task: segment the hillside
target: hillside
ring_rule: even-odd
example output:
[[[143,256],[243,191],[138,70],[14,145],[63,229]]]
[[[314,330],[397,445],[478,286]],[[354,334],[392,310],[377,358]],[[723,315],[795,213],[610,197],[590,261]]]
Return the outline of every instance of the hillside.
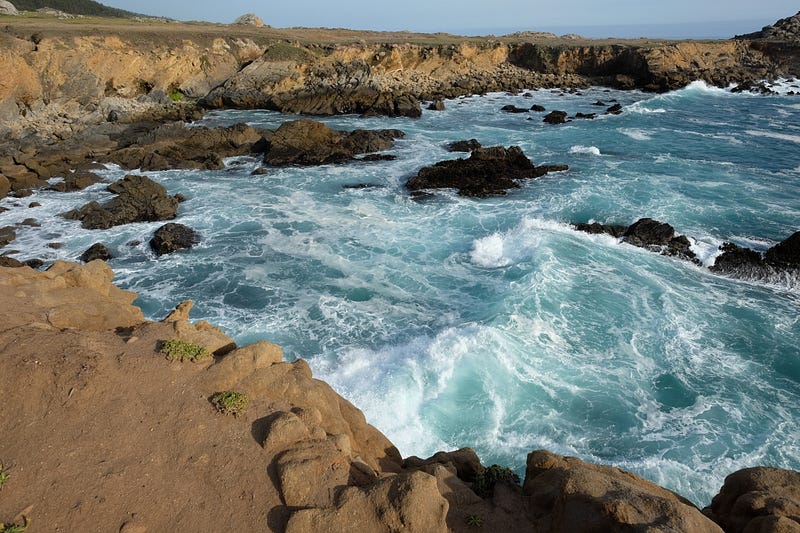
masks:
[[[93,0],[14,0],[13,3],[18,10],[23,11],[34,11],[38,9],[47,7],[52,8],[68,13],[78,15],[109,17],[130,18],[141,15],[127,11],[106,6]]]

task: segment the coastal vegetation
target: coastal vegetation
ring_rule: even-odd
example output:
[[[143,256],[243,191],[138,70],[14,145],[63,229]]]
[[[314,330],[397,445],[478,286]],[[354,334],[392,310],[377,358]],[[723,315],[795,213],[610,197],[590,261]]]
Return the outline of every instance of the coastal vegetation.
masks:
[[[125,18],[129,18],[143,16],[132,12],[107,6],[93,0],[13,0],[13,3],[18,10],[23,11],[33,11],[43,8],[49,8],[59,10],[69,14],[91,16]]]

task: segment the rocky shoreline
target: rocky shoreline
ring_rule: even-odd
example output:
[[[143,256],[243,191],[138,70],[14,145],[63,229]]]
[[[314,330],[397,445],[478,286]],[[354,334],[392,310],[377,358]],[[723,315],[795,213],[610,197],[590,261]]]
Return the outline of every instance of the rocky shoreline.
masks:
[[[749,468],[730,474],[717,497],[702,511],[682,497],[630,473],[541,450],[529,453],[524,481],[504,467],[482,465],[472,449],[441,452],[428,459],[402,458],[392,443],[365,421],[363,414],[324,383],[313,379],[306,361],[284,362],[279,347],[264,341],[240,348],[217,327],[189,321],[190,302],[183,303],[161,322],[148,322],[132,303],[135,295],[112,286],[112,271],[100,260],[83,265],[57,262],[46,271],[0,267],[0,356],[3,362],[4,417],[0,417],[3,468],[7,474],[0,503],[0,521],[31,524],[29,531],[90,529],[134,532],[228,528],[253,531],[363,531],[456,532],[490,528],[511,531],[749,531],[796,531],[800,493],[800,473],[768,467]],[[235,391],[249,398],[248,407],[232,418],[215,411],[213,399],[218,391]],[[180,362],[163,352],[165,342],[191,343],[210,355]],[[170,492],[178,488],[192,499],[169,511]],[[126,426],[125,440],[108,447],[108,437]],[[77,446],[66,435],[80,433]]]
[[[800,531],[800,473],[763,466],[732,473],[711,503],[701,511],[684,498],[628,472],[538,450],[530,453],[523,483],[505,467],[482,465],[472,449],[442,452],[428,459],[406,458],[348,402],[313,376],[305,361],[284,362],[279,347],[266,342],[240,347],[214,325],[190,322],[187,302],[161,322],[148,322],[132,303],[135,296],[111,285],[112,271],[100,260],[109,256],[99,242],[84,254],[85,265],[57,262],[42,273],[5,253],[0,259],[0,353],[5,406],[0,422],[2,470],[10,475],[0,486],[0,523],[31,523],[29,530],[116,530],[131,533],[166,530],[332,531],[471,531],[483,529],[549,531]],[[445,42],[312,41],[276,35],[265,40],[251,34],[166,37],[155,44],[139,35],[59,27],[33,41],[25,24],[10,23],[3,34],[0,67],[16,74],[0,88],[0,198],[25,196],[54,177],[65,177],[54,188],[70,192],[97,183],[97,162],[113,162],[128,170],[219,169],[225,156],[258,155],[268,173],[271,166],[328,164],[380,157],[403,133],[397,130],[339,132],[307,119],[287,122],[273,132],[242,125],[217,129],[185,126],[211,108],[263,108],[307,115],[357,114],[419,117],[424,103],[441,110],[443,99],[463,95],[544,87],[569,90],[599,84],[625,89],[668,91],[695,80],[750,89],[757,80],[800,74],[800,43],[783,29],[728,42],[598,43],[445,38]],[[473,197],[503,194],[520,181],[567,168],[535,165],[516,147],[481,147],[466,140],[454,148],[471,154],[423,169],[407,183],[411,193],[445,187]],[[64,215],[94,229],[143,220],[172,221],[181,199],[144,177],[132,174],[108,187],[118,196],[103,205],[93,202]],[[800,270],[797,232],[764,255],[726,243],[714,270],[744,279],[762,279]],[[644,218],[630,227],[578,223],[577,230],[611,235],[633,245],[692,261],[689,239],[663,223]],[[203,237],[187,227],[169,222],[156,231],[150,244],[158,254],[189,248]],[[245,414],[228,418],[214,411],[213,394],[237,391],[251,401]],[[173,339],[196,345],[209,355],[199,362],[166,361],[163,344]],[[0,247],[13,242],[14,228],[0,228]],[[190,494],[174,510],[175,491]],[[108,435],[120,435],[125,442],[110,443]],[[567,119],[550,113],[553,124]]]

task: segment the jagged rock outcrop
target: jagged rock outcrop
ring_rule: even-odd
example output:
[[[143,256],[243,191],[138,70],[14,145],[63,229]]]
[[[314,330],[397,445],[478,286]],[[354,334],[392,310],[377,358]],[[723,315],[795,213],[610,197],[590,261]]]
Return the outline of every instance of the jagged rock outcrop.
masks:
[[[763,255],[756,251],[738,246],[733,243],[727,242],[720,247],[721,253],[710,268],[714,272],[743,279],[764,280],[773,279],[787,273],[800,274],[800,230],[769,249]]]
[[[13,4],[7,0],[0,0],[0,15],[11,15],[13,16],[21,14],[19,12]]]
[[[471,151],[470,158],[441,161],[432,166],[422,168],[417,175],[407,180],[406,187],[411,191],[420,191],[425,189],[456,188],[461,196],[481,197],[504,194],[509,189],[520,187],[516,180],[538,178],[550,172],[568,170],[567,166],[546,165],[537,167],[526,157],[520,148],[515,146],[510,148],[498,147],[477,148]]]
[[[84,189],[103,180],[95,173],[88,171],[78,171],[68,171],[64,177],[64,179],[50,186],[50,189],[61,192],[72,192]]]
[[[724,484],[718,495],[714,497],[711,504],[703,511],[722,527],[726,533],[744,533],[748,532],[771,533],[790,533],[800,531],[800,472],[768,467],[756,467],[740,470],[726,477]]]
[[[625,531],[722,533],[722,529],[704,515],[687,500],[642,478],[614,467],[590,464],[576,458],[562,456],[541,450],[528,455],[525,481],[523,489],[529,505],[534,531],[553,532],[583,531],[588,532],[621,532]]]
[[[386,150],[392,147],[395,139],[402,138],[405,134],[398,130],[355,130],[351,132],[334,131],[324,124],[307,119],[302,119],[283,123],[270,137],[264,157],[264,163],[271,166],[298,165],[316,165],[342,162],[353,159],[354,155]]]
[[[747,34],[735,36],[735,39],[746,39],[751,40],[758,39],[782,41],[800,41],[800,11],[793,16],[781,19],[772,25],[765,26],[759,31]]]
[[[102,205],[95,201],[89,203],[78,209],[70,211],[64,214],[65,219],[80,220],[83,228],[90,229],[106,229],[118,225],[146,221],[168,220],[177,217],[178,200],[168,194],[164,187],[144,176],[128,175],[108,186],[108,190],[118,195]]]
[[[168,223],[156,230],[152,238],[149,242],[150,247],[158,256],[172,253],[179,250],[190,248],[200,240],[199,235],[191,228],[182,224]]]
[[[685,235],[676,235],[674,228],[669,224],[648,218],[642,218],[629,226],[609,225],[597,223],[581,223],[573,225],[577,230],[593,234],[606,234],[616,237],[629,244],[666,255],[694,261],[696,254],[690,250],[691,243]]]
[[[263,136],[268,133],[242,123],[223,128],[187,127],[182,123],[172,123],[160,127],[136,140],[135,144],[111,153],[110,160],[127,169],[139,169],[143,171],[178,169],[224,169],[223,158],[265,151],[266,142]]]

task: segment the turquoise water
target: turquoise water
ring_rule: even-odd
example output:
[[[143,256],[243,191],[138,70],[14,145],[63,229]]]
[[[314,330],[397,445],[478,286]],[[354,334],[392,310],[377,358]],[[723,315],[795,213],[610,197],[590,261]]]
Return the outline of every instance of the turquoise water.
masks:
[[[265,338],[282,345],[288,358],[307,357],[316,375],[352,401],[407,455],[427,456],[440,449],[474,446],[484,462],[510,465],[523,475],[527,453],[539,447],[632,470],[705,506],[729,472],[759,463],[800,470],[800,283],[792,277],[767,283],[732,280],[709,273],[717,246],[726,240],[763,250],[800,229],[800,97],[735,94],[699,84],[661,96],[591,89],[578,96],[535,90],[532,97],[498,94],[447,101],[447,112],[425,112],[421,119],[337,117],[323,120],[334,128],[400,128],[408,134],[392,151],[397,161],[272,170],[265,176],[250,175],[259,162],[249,157],[230,159],[225,171],[159,171],[147,175],[187,197],[178,220],[199,230],[204,240],[190,252],[155,258],[145,244],[159,223],[136,224],[101,232],[88,231],[56,214],[106,195],[102,185],[71,195],[43,192],[22,200],[4,199],[2,206],[39,201],[43,206],[0,213],[0,226],[35,216],[42,227],[20,229],[15,247],[30,257],[74,259],[93,242],[104,241],[118,257],[110,262],[121,285],[137,292],[146,315],[159,319],[184,298],[197,302],[192,317],[220,325],[242,344]],[[475,137],[484,145],[519,145],[536,164],[570,164],[571,170],[524,183],[506,197],[475,200],[444,192],[422,202],[410,199],[402,184],[423,165],[464,155],[445,152],[445,142]],[[704,267],[572,230],[568,223],[590,221],[629,224],[644,216],[666,221],[691,238]],[[553,127],[541,123],[541,114],[504,114],[501,105],[541,105],[570,112],[597,112],[597,100],[622,102],[625,113]],[[271,128],[290,118],[273,112],[214,112],[203,123],[220,125],[242,121]],[[113,167],[104,174],[110,181],[125,174]],[[47,247],[53,241],[66,243],[60,250]]]

